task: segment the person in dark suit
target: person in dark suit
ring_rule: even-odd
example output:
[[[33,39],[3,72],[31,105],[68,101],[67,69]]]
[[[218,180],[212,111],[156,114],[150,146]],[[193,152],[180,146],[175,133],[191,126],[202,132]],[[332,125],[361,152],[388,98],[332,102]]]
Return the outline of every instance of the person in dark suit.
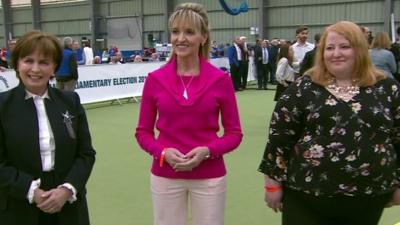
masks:
[[[238,46],[240,50],[241,54],[240,67],[240,85],[243,90],[247,88],[248,71],[249,67],[249,59],[250,53],[247,44],[247,39],[245,36],[241,36],[240,38],[240,42]]]
[[[49,81],[60,65],[62,57],[62,49],[56,37],[32,30],[21,37],[16,44],[11,60],[13,66],[20,81],[18,86],[6,92],[0,93],[0,220],[2,225],[90,225],[89,219],[85,187],[95,161],[95,151],[92,146],[87,119],[78,95],[73,92],[59,90],[49,86]]]
[[[302,76],[306,71],[312,67],[313,67],[314,63],[314,57],[316,53],[318,45],[320,38],[321,35],[318,33],[314,35],[315,45],[314,49],[306,53],[304,58],[300,66],[300,70],[299,75]]]
[[[241,84],[241,80],[240,69],[242,59],[240,58],[242,57],[239,45],[241,41],[239,37],[236,37],[234,42],[232,46],[229,47],[228,52],[228,61],[229,59],[231,77],[235,91],[239,91],[242,90]]]
[[[269,69],[269,56],[267,42],[266,40],[258,40],[258,44],[255,46],[254,53],[254,58],[256,66],[257,71],[258,89],[260,90],[262,89],[267,90],[267,85]]]
[[[268,46],[269,62],[269,82],[272,84],[276,84],[276,79],[277,61],[279,50],[279,39],[277,38],[273,38],[270,43],[269,48]]]

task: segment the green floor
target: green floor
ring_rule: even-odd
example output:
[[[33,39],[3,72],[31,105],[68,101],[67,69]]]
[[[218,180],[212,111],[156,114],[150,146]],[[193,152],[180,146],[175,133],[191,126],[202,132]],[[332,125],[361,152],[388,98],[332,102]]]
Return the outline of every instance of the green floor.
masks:
[[[88,196],[92,225],[152,225],[152,210],[149,186],[149,170],[151,157],[142,151],[138,146],[134,138],[134,129],[136,125],[139,104],[134,103],[106,107],[94,108],[89,105],[87,112],[94,145],[97,151],[97,160],[88,185]],[[263,199],[263,176],[256,171],[265,145],[267,126],[274,104],[272,100],[274,91],[267,91],[247,90],[237,94],[244,137],[241,147],[225,157],[228,170],[228,187],[226,211],[226,225],[280,225],[280,216],[265,206]],[[379,225],[393,225],[400,222],[400,206],[385,210],[383,217]]]

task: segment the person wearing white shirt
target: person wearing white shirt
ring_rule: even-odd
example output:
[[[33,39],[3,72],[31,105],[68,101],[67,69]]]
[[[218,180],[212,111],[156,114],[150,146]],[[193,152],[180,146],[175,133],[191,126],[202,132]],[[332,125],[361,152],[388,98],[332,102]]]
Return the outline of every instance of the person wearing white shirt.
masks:
[[[296,34],[297,42],[292,45],[294,53],[294,61],[297,61],[296,65],[299,65],[300,65],[306,53],[314,49],[314,44],[307,42],[309,32],[307,26],[301,26],[296,30]],[[295,66],[293,69],[295,70],[295,73],[299,73],[300,68],[299,66]]]
[[[91,47],[89,42],[84,42],[84,46],[85,46],[83,50],[84,55],[85,59],[85,65],[92,65],[93,63],[94,56],[93,49]]]
[[[95,151],[92,146],[87,119],[77,93],[70,91],[61,91],[49,85],[49,81],[61,63],[63,55],[59,40],[54,36],[45,34],[38,31],[32,31],[23,35],[16,44],[12,57],[13,67],[20,82],[18,86],[0,94],[0,212],[1,224],[24,225],[69,225],[73,224],[90,225],[86,196],[86,185],[95,161]]]
[[[275,94],[274,100],[277,101],[281,95],[295,79],[295,72],[293,68],[294,65],[297,65],[297,62],[293,62],[294,54],[293,47],[288,44],[289,43],[285,43],[281,45],[280,50],[278,56],[278,62],[276,74],[276,79],[278,83],[277,86]]]

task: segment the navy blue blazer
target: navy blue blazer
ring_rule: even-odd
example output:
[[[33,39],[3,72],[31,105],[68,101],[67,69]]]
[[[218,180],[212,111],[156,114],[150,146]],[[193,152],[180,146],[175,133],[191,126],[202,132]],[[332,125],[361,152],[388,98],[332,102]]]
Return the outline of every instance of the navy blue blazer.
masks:
[[[234,45],[233,45],[228,48],[228,54],[229,64],[232,65],[237,65],[235,66],[239,67],[239,62],[238,58],[237,51]]]
[[[26,90],[21,81],[20,85],[6,92],[0,93],[0,220],[2,225],[38,225],[38,215],[39,209],[33,204],[28,204],[27,193],[33,180],[43,176],[39,143],[39,130],[36,109],[32,98],[25,99]],[[55,166],[56,184],[71,183],[77,190],[77,200],[71,204],[67,201],[59,215],[60,225],[90,225],[86,197],[86,190],[85,186],[91,173],[95,158],[95,150],[93,149],[86,116],[78,95],[74,92],[64,92],[48,86],[48,92],[50,99],[45,99],[45,106],[50,124],[55,138]],[[73,116],[72,125],[76,138],[70,137],[62,114],[68,111]]]

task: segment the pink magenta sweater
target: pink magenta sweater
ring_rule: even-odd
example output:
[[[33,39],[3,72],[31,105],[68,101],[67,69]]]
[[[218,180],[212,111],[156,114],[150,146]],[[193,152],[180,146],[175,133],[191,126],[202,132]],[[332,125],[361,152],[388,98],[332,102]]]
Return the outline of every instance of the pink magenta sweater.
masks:
[[[206,59],[200,57],[200,75],[195,77],[183,77],[183,81],[187,87],[188,101],[183,96],[184,87],[176,72],[176,59],[172,60],[161,68],[148,74],[144,87],[141,102],[139,120],[135,135],[140,147],[153,156],[152,173],[157,176],[180,179],[200,179],[220,177],[225,175],[226,171],[222,155],[238,147],[242,139],[242,134],[236,100],[232,82],[229,75],[210,64]],[[159,159],[163,149],[169,147],[175,148],[185,154],[197,146],[207,146],[210,151],[211,157],[203,162],[196,168],[189,172],[175,172],[167,162],[163,167],[159,167]],[[224,131],[223,136],[218,136],[219,127],[219,115],[221,115],[221,121]],[[159,132],[158,137],[154,133],[155,127]]]

